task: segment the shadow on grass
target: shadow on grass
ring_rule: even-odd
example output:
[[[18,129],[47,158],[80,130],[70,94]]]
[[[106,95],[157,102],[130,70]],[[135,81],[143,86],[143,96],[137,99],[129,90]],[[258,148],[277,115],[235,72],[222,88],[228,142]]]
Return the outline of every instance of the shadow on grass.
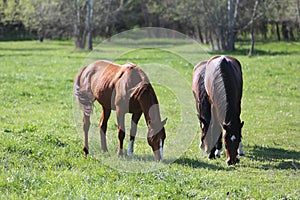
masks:
[[[228,171],[234,169],[230,167],[225,167],[218,165],[216,165],[209,162],[211,161],[204,161],[204,162],[197,159],[195,159],[184,157],[182,157],[178,159],[173,163],[178,164],[191,167],[194,168],[206,168],[214,170],[224,170]]]
[[[262,162],[263,162],[262,167],[265,169],[269,169],[273,168],[278,169],[290,169],[299,170],[300,168],[300,152],[298,151],[291,150],[287,150],[280,148],[268,147],[258,146],[256,145],[252,148],[254,149],[249,152],[250,153],[249,158]]]

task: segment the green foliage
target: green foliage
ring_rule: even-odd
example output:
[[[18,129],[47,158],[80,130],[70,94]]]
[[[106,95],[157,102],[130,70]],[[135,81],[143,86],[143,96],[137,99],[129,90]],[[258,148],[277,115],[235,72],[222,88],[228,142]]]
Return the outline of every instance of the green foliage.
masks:
[[[93,2],[93,37],[109,37],[122,31],[138,27],[161,27],[173,29],[191,36],[204,43],[209,43],[216,49],[227,49],[228,23],[228,0],[192,0],[186,1],[178,0],[156,1],[144,0],[99,0]],[[13,39],[15,35],[24,38],[35,37],[57,39],[69,39],[80,36],[80,40],[85,41],[86,0],[23,0],[9,1],[0,1],[0,36],[5,37],[1,40]],[[275,23],[279,23],[281,36],[285,34],[285,40],[295,40],[299,39],[299,16],[297,16],[296,1],[265,0],[263,1],[258,1],[257,13],[254,19],[255,33],[263,35],[263,39],[274,39],[277,35],[275,30],[274,32]],[[249,31],[253,9],[256,0],[232,0],[234,11],[233,30],[235,38],[246,34],[248,39]],[[282,24],[285,24],[286,30],[281,29]]]
[[[200,154],[198,138],[190,138],[192,144],[179,159],[161,169],[146,173],[127,173],[110,168],[94,157],[83,158],[81,131],[75,127],[72,104],[72,91],[73,79],[89,52],[74,50],[72,42],[66,41],[46,41],[42,44],[36,41],[16,42],[0,42],[0,95],[0,199],[135,199],[227,199],[299,199],[300,138],[299,113],[299,66],[300,60],[299,43],[258,43],[253,57],[246,56],[248,47],[240,42],[234,55],[242,62],[244,78],[244,90],[242,102],[242,118],[245,122],[243,134],[246,156],[241,158],[240,164],[228,167],[224,161],[224,151],[219,160],[208,161],[206,155]],[[148,58],[156,58],[156,62],[163,64],[169,62],[163,52],[158,53],[154,50],[145,50],[143,57],[135,57],[133,52],[123,56],[118,63],[123,63],[124,59],[137,63],[146,63]],[[192,73],[192,66],[182,66],[177,61],[171,64],[190,82]],[[157,92],[159,99],[166,104],[166,99],[172,99],[172,95],[163,95],[167,90],[158,87]],[[117,141],[116,128],[110,120],[109,129],[113,139]],[[177,124],[170,122],[168,132]],[[189,51],[188,47],[183,47],[182,51]],[[176,112],[167,114],[176,116]],[[194,126],[199,126],[196,120]]]

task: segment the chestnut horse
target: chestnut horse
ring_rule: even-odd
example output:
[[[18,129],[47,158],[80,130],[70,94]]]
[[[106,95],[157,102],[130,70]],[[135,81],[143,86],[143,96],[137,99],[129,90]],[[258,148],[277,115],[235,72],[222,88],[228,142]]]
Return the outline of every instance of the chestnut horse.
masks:
[[[236,154],[243,155],[241,136],[241,130],[244,123],[240,119],[241,107],[242,89],[243,83],[241,65],[237,59],[229,56],[215,56],[209,60],[198,63],[194,68],[192,87],[193,92],[196,102],[196,106],[202,132],[201,139],[200,148],[204,148],[206,152],[210,152],[209,158],[215,158],[215,155],[219,157],[222,144],[222,128],[225,132],[223,137],[226,150],[226,161],[228,165],[234,164],[240,161]]]
[[[123,143],[125,136],[125,124],[124,122],[126,113],[132,113],[132,117],[130,133],[130,139],[128,147],[128,154],[133,155],[133,148],[138,122],[142,114],[144,115],[148,129],[148,143],[152,148],[155,160],[159,162],[162,158],[162,150],[166,136],[164,127],[166,120],[162,121],[161,120],[158,102],[155,92],[147,76],[139,67],[132,63],[128,63],[124,65],[120,65],[104,60],[100,60],[94,62],[80,70],[74,80],[74,89],[75,95],[83,111],[83,119],[84,145],[83,149],[85,157],[89,153],[88,142],[88,133],[90,125],[90,114],[92,113],[94,100],[96,100],[102,105],[102,114],[99,125],[100,129],[101,146],[102,152],[107,152],[106,136],[107,122],[110,116],[112,110],[116,110],[118,129],[118,137],[119,141],[118,146],[118,155],[123,156]]]

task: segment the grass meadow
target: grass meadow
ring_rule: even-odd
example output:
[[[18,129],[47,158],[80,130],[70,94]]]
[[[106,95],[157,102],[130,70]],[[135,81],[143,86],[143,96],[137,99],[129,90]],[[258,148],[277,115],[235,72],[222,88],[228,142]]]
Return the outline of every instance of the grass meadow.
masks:
[[[300,43],[279,42],[275,43],[257,43],[255,56],[247,57],[248,44],[237,43],[237,52],[231,54],[240,60],[243,70],[244,84],[241,119],[245,121],[243,137],[245,156],[240,158],[241,162],[234,166],[226,166],[224,149],[220,159],[209,161],[206,154],[199,150],[199,126],[196,116],[190,125],[195,133],[188,134],[180,128],[179,103],[180,99],[166,88],[154,84],[163,111],[162,115],[169,118],[166,127],[167,135],[166,146],[178,130],[187,135],[188,145],[174,161],[166,164],[148,161],[154,168],[154,170],[131,172],[106,165],[105,158],[110,156],[100,154],[100,146],[93,147],[95,156],[83,157],[82,146],[82,134],[78,125],[81,116],[74,115],[73,78],[88,56],[92,60],[91,52],[75,50],[72,41],[46,41],[42,43],[35,41],[0,42],[0,199],[190,199],[300,199],[300,84]],[[187,64],[177,57],[158,49],[139,49],[138,53],[131,51],[117,58],[116,62],[122,64],[127,61],[142,65],[154,59],[156,64],[172,66],[191,87],[193,65]],[[117,144],[117,129],[115,118],[112,114],[108,127],[107,137],[112,146]],[[136,151],[151,155],[151,150],[143,136],[137,139]],[[118,159],[115,155],[116,163],[126,162],[132,169],[136,161]],[[189,54],[190,48],[177,44],[180,52]],[[94,114],[95,119],[100,117],[100,109],[97,105]],[[109,148],[110,154],[116,155],[116,147]],[[117,52],[118,47],[111,46],[111,52]],[[145,128],[144,119],[141,118],[141,129]],[[194,108],[194,99],[190,99],[189,103]],[[92,131],[97,129],[96,119]],[[93,140],[99,140],[97,133]],[[156,169],[154,165],[163,165]],[[208,52],[208,56],[215,55]]]

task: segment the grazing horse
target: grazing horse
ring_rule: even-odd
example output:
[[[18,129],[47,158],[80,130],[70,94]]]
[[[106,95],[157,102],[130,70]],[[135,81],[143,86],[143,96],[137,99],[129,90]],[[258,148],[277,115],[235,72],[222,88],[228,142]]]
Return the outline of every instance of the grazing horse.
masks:
[[[222,146],[222,128],[225,132],[223,137],[226,150],[226,161],[228,165],[234,164],[240,161],[236,154],[243,155],[241,136],[241,130],[244,123],[240,119],[241,107],[242,89],[243,83],[241,65],[237,59],[229,56],[215,56],[209,60],[198,63],[194,68],[193,77],[192,88],[196,103],[196,107],[198,114],[198,118],[200,122],[200,126],[202,131],[200,148],[205,149],[206,152],[210,152],[209,158],[220,157],[220,150]]]
[[[130,133],[130,139],[127,151],[129,155],[133,155],[133,148],[138,122],[142,114],[144,115],[148,129],[148,144],[151,146],[154,153],[154,160],[159,161],[163,158],[162,151],[166,135],[164,127],[166,120],[162,121],[161,120],[158,102],[155,92],[146,74],[137,66],[131,63],[120,65],[104,60],[100,60],[94,62],[80,70],[74,80],[74,92],[83,112],[84,145],[83,149],[85,157],[89,153],[88,142],[88,133],[90,125],[90,115],[93,111],[94,101],[96,100],[102,105],[102,114],[99,125],[100,129],[101,146],[102,152],[107,152],[106,136],[107,122],[110,116],[112,110],[116,110],[118,129],[118,137],[119,141],[118,146],[118,155],[123,156],[123,143],[125,136],[125,113],[132,113],[132,117]]]

